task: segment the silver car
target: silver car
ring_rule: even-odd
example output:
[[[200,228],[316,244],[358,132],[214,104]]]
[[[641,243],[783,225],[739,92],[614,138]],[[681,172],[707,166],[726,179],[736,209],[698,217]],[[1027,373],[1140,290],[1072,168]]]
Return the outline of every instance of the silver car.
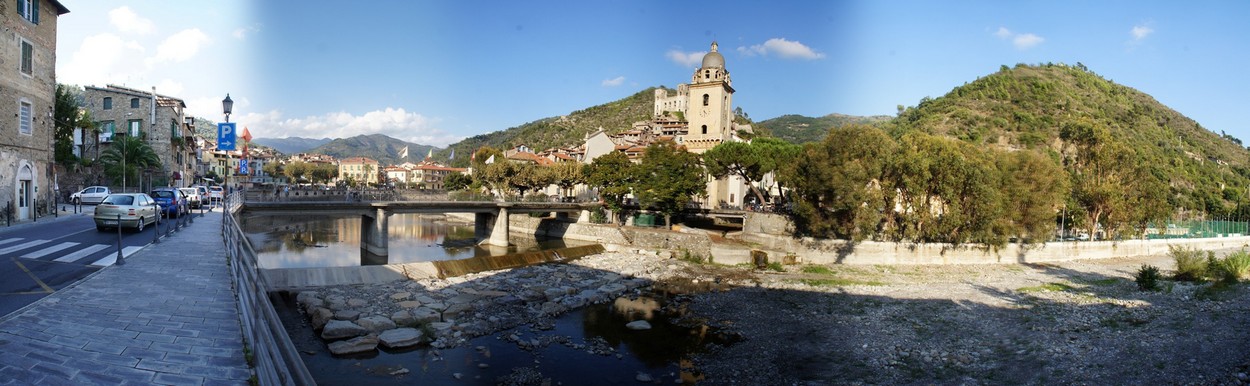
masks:
[[[159,215],[157,203],[146,193],[120,193],[107,195],[96,208],[93,215],[97,230],[102,231],[111,228],[133,228],[137,232],[141,232],[145,226],[156,222]]]

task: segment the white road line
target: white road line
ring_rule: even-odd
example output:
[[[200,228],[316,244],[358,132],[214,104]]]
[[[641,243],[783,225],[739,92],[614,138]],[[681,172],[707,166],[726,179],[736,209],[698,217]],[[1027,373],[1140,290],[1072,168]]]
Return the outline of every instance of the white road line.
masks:
[[[22,258],[37,259],[47,255],[53,253],[66,249],[79,244],[80,243],[74,242],[64,242],[59,244],[23,255],[21,256]]]
[[[95,266],[99,266],[103,267],[112,265],[116,263],[116,254],[113,253],[89,265]],[[143,248],[143,246],[129,246],[122,249],[122,253],[123,257],[127,257],[134,253]]]
[[[112,245],[106,244],[95,244],[82,249],[56,259],[53,261],[60,262],[74,262],[80,259],[88,256],[106,248],[108,248]]]
[[[29,248],[43,244],[48,242],[48,240],[34,240],[22,244],[14,245],[4,249],[0,249],[0,255],[7,254],[20,250]]]
[[[22,238],[8,238],[10,239],[0,240],[0,245],[1,245],[18,241],[23,240]]]

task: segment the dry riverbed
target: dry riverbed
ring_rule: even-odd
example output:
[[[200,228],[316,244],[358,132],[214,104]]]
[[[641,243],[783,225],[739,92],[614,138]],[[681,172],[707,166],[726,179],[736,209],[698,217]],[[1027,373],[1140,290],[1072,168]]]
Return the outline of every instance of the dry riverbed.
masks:
[[[731,345],[710,344],[690,360],[706,384],[1250,384],[1250,291],[1244,283],[1223,288],[1165,281],[1161,292],[1139,292],[1132,276],[1143,263],[1159,266],[1167,275],[1175,267],[1168,257],[1077,261],[1042,265],[924,266],[784,266],[782,271],[698,264],[646,254],[616,252],[590,256],[565,264],[552,264],[481,273],[453,279],[398,282],[384,285],[329,287],[301,294],[301,306],[321,327],[336,319],[366,327],[334,341],[365,340],[362,350],[389,330],[417,326],[406,341],[445,348],[464,344],[467,339],[521,325],[548,326],[554,316],[582,306],[640,294],[649,285],[694,289],[695,293],[676,297],[667,308],[681,310],[681,323],[711,326],[722,335],[737,337]],[[543,373],[501,381],[542,384]],[[523,348],[543,343],[520,339],[513,342]]]

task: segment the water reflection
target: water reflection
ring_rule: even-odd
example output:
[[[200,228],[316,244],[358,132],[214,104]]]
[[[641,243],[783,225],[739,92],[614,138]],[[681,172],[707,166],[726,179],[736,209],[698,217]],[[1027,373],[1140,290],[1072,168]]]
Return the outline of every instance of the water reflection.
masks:
[[[568,242],[561,240],[509,240],[516,245],[505,248],[501,247],[477,246],[472,223],[449,221],[437,215],[399,214],[390,216],[388,220],[388,256],[375,256],[361,249],[360,233],[361,219],[357,216],[332,216],[311,214],[294,216],[244,216],[240,221],[258,255],[258,264],[264,269],[285,268],[336,267],[454,260],[583,245],[590,243]]]

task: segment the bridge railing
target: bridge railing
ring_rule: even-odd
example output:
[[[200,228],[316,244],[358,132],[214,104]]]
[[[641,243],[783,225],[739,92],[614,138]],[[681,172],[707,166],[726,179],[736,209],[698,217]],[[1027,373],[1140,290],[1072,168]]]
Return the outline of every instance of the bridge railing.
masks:
[[[243,192],[235,192],[225,197],[222,230],[229,263],[236,289],[235,294],[238,303],[244,338],[251,352],[251,363],[254,367],[258,385],[315,385],[315,381],[288,335],[269,298],[269,285],[259,272],[254,249],[243,233],[234,216],[243,204]]]

